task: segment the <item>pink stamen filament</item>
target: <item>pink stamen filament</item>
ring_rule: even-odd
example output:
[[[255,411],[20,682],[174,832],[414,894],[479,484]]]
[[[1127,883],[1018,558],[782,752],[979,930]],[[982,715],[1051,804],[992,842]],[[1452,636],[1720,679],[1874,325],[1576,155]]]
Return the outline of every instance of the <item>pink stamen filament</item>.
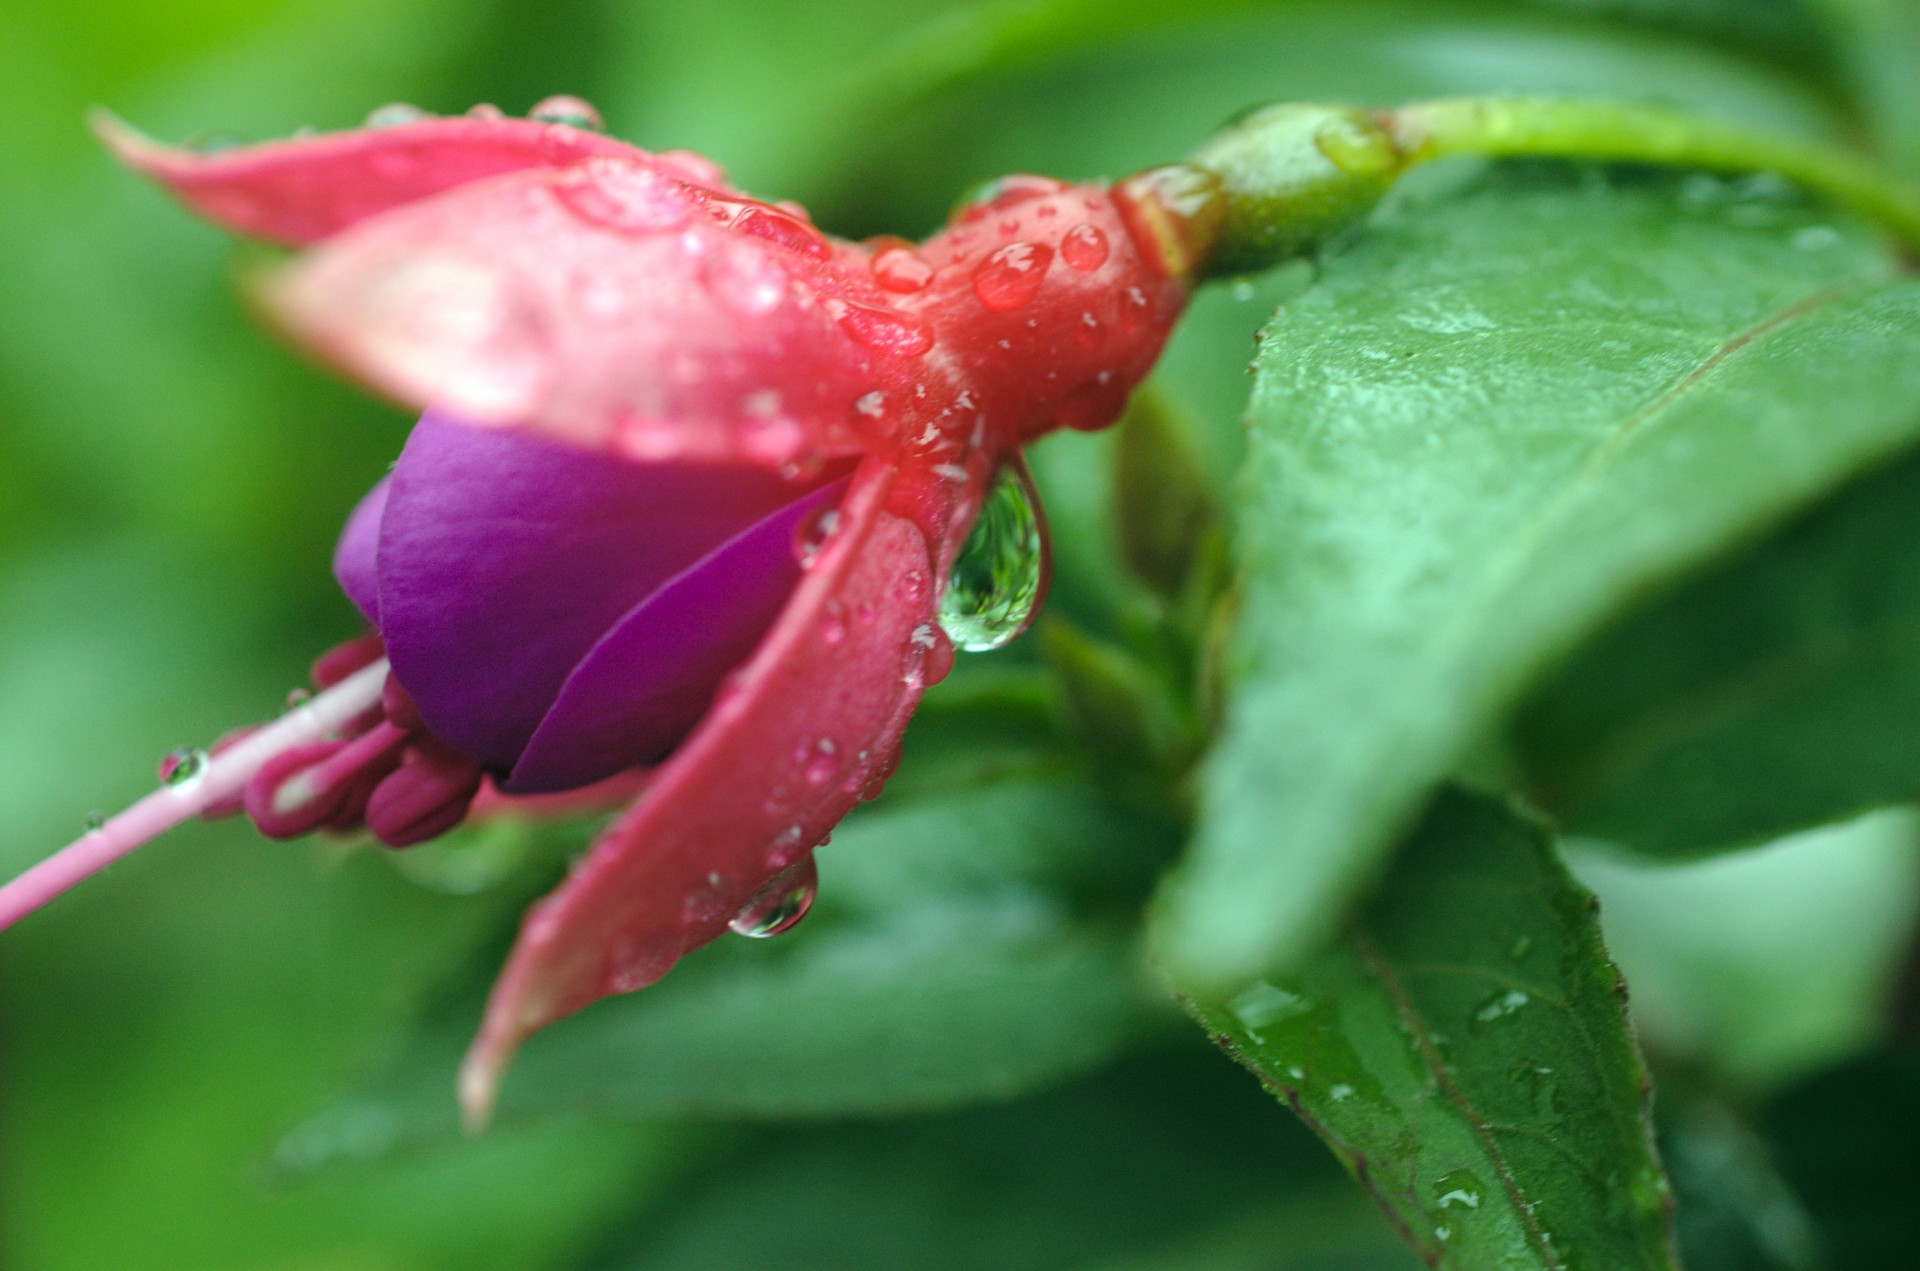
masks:
[[[405,731],[384,720],[367,733],[346,744],[332,756],[289,778],[272,795],[272,810],[280,816],[296,812],[318,796],[341,788],[369,765],[406,743],[409,738]]]
[[[326,741],[379,704],[389,668],[384,658],[359,670],[307,702],[206,760],[197,774],[177,785],[164,785],[0,888],[0,930],[175,826],[237,797],[256,773],[275,756],[292,747]]]

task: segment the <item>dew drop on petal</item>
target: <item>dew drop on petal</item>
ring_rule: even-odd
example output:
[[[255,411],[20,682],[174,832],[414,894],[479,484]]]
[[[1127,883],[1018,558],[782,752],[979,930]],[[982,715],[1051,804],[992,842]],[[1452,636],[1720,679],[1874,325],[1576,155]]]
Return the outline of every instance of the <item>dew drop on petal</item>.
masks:
[[[904,294],[916,292],[925,288],[931,280],[934,271],[930,263],[909,247],[891,247],[879,253],[873,260],[873,271],[876,283],[887,291]]]
[[[505,118],[504,113],[498,106],[491,103],[477,103],[465,112],[467,117],[484,120],[497,120]]]
[[[837,506],[823,506],[816,509],[796,525],[792,544],[794,558],[803,569],[810,568],[838,528],[842,516]]]
[[[728,923],[731,930],[740,935],[756,939],[777,936],[791,929],[803,919],[812,905],[817,889],[817,871],[813,855],[809,853],[765,883]]]
[[[844,614],[829,606],[828,611],[823,615],[820,636],[822,643],[830,647],[837,646],[844,642],[848,631],[848,625]],[[808,772],[809,780],[814,780],[814,768],[810,766]]]
[[[690,150],[673,150],[657,153],[656,159],[672,168],[694,184],[715,190],[724,188],[726,184],[726,172],[718,164],[704,156]]]
[[[290,712],[305,706],[314,698],[312,691],[303,687],[297,687],[292,689],[287,693],[285,701],[285,709]]]
[[[92,834],[104,828],[105,820],[104,814],[96,810],[88,813],[83,822],[83,833]]]
[[[161,761],[158,768],[158,777],[163,785],[176,788],[189,784],[204,772],[209,761],[208,751],[200,748],[182,747],[169,752]]]
[[[606,978],[611,990],[618,993],[632,992],[647,987],[661,978],[672,966],[682,949],[678,940],[655,937],[623,936],[614,941],[607,955]]]
[[[1048,579],[1048,553],[1044,523],[1037,496],[1024,465],[1016,460],[1004,465],[997,473],[956,562],[939,607],[939,625],[957,648],[974,653],[996,649],[1008,644],[1028,627],[1043,600]]]
[[[373,129],[387,128],[420,122],[432,118],[430,112],[409,103],[395,102],[378,106],[368,113],[364,120],[364,126]]]
[[[1061,241],[1060,254],[1070,267],[1082,271],[1093,271],[1105,264],[1111,252],[1106,235],[1096,226],[1090,223],[1082,223],[1069,230]]]
[[[598,110],[585,100],[577,96],[561,94],[547,97],[533,106],[529,112],[528,118],[539,122],[563,125],[600,132],[604,128],[604,123]]]
[[[1044,244],[1022,241],[1005,245],[988,254],[975,268],[972,281],[974,290],[983,305],[994,312],[1009,312],[1020,308],[1031,302],[1039,292],[1052,256],[1052,250]]]
[[[555,186],[559,199],[582,220],[628,234],[647,233],[677,229],[691,218],[691,203],[682,185],[650,165],[620,158],[601,157],[579,165]]]
[[[1075,341],[1083,349],[1091,351],[1099,347],[1104,340],[1101,325],[1097,317],[1091,311],[1082,313],[1079,320],[1075,325]]]
[[[848,302],[838,316],[839,325],[857,342],[878,352],[910,357],[922,356],[934,346],[933,329],[918,317],[897,311]]]
[[[829,255],[830,249],[821,233],[806,221],[771,207],[749,206],[733,222],[734,228],[781,245],[808,257],[822,259]]]
[[[788,298],[790,277],[772,254],[754,244],[727,239],[702,264],[703,277],[710,292],[726,307],[743,316],[754,317],[771,312]]]

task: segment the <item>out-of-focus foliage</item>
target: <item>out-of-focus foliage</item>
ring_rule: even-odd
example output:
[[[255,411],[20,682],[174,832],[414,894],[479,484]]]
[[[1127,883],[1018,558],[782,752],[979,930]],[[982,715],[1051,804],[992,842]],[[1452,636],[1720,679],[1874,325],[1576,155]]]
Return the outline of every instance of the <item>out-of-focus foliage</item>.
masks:
[[[1426,801],[1450,777],[1528,799],[1613,843],[1573,853],[1634,996],[1688,1267],[1895,1267],[1913,1246],[1915,1069],[1886,1022],[1914,915],[1913,822],[1901,813],[1690,866],[1633,861],[1726,850],[1913,797],[1912,444],[1920,426],[1911,281],[1873,232],[1776,187],[1614,171],[1462,164],[1435,172],[1329,255],[1201,294],[1156,376],[1187,507],[1236,508],[1237,570],[1178,587],[1165,562],[1220,547],[1116,532],[1112,436],[1051,438],[1032,456],[1055,530],[1059,635],[963,668],[932,696],[889,793],[822,850],[820,912],[782,941],[710,950],[653,993],[604,1004],[540,1037],[504,1090],[502,1126],[477,1142],[452,1135],[452,1053],[522,905],[558,874],[584,830],[487,828],[401,863],[352,844],[269,844],[238,825],[190,827],[0,937],[0,1265],[25,1271],[793,1266],[1347,1271],[1414,1266],[1395,1230],[1444,1267],[1630,1265],[1575,1232],[1604,1227],[1658,1266],[1660,1176],[1644,1152],[1636,1064],[1590,919],[1533,823],[1475,795]],[[81,121],[99,103],[170,139],[342,127],[393,99],[447,112],[578,92],[640,145],[708,150],[750,191],[801,200],[838,233],[924,232],[970,182],[1011,170],[1112,175],[1183,154],[1232,113],[1267,100],[1525,91],[1652,98],[1754,126],[1859,144],[1920,170],[1920,19],[1892,0],[1000,0],[338,2],[8,0],[0,32],[0,873],[12,873],[145,787],[162,752],[272,712],[313,655],[355,628],[325,569],[340,519],[395,454],[408,420],[305,367],[253,327],[233,293],[234,249],[105,160]],[[1188,1040],[1143,946],[1148,893],[1196,826],[1200,853],[1162,910],[1181,971],[1246,968],[1278,949],[1353,991],[1324,1032],[1401,1064],[1364,1125],[1326,1079],[1303,1105],[1355,1173],[1421,1198],[1384,1221],[1352,1178],[1244,1074]],[[1571,1184],[1487,1128],[1487,1107],[1520,1139],[1556,1133],[1517,1060],[1543,1046],[1589,1051],[1585,1209],[1534,1232]],[[1467,1108],[1428,1143],[1519,1174],[1467,1195],[1394,1128],[1451,1084]],[[1459,1218],[1518,1237],[1497,1264],[1444,1247]],[[1284,1092],[1289,1058],[1273,1037],[1241,1038],[1252,1066]],[[1181,765],[1222,711],[1229,726],[1197,788]],[[1496,986],[1488,932],[1531,979]],[[1407,1022],[1429,1030],[1427,1068],[1405,1069]],[[1152,496],[1137,469],[1117,483],[1126,505]]]

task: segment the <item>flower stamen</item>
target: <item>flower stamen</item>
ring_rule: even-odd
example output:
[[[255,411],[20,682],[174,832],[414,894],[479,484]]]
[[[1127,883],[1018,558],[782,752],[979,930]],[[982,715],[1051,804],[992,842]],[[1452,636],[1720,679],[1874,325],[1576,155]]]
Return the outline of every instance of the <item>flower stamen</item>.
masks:
[[[207,758],[191,778],[159,788],[0,888],[0,930],[170,829],[194,817],[227,809],[266,765],[289,750],[326,741],[378,706],[388,674],[387,661],[383,657],[353,672],[296,709]]]

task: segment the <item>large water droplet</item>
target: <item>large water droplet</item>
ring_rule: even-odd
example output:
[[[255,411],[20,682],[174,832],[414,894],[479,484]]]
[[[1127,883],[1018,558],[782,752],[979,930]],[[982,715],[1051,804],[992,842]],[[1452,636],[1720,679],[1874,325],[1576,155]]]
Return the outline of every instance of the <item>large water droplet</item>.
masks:
[[[933,328],[918,318],[896,310],[880,308],[848,302],[838,316],[838,320],[845,331],[859,343],[878,352],[911,357],[923,355],[932,348],[934,341]]]
[[[789,931],[802,920],[812,905],[817,889],[817,871],[813,855],[809,853],[765,883],[729,922],[729,926],[735,933],[752,938],[768,938]]]
[[[1040,291],[1053,251],[1044,244],[1021,241],[1002,246],[985,257],[973,271],[973,287],[977,296],[988,309],[998,312],[1007,312],[1018,309],[1031,302]]]
[[[576,214],[590,222],[627,233],[645,233],[677,229],[691,218],[690,200],[681,184],[645,163],[604,156],[580,165],[555,187],[559,198]]]
[[[365,116],[364,127],[375,129],[393,127],[420,122],[432,118],[430,112],[409,103],[393,102],[375,108]]]
[[[202,748],[182,747],[169,752],[161,761],[158,768],[158,777],[163,784],[172,787],[184,786],[197,778],[204,772],[209,760],[208,752]]]
[[[604,130],[604,123],[597,109],[580,97],[562,94],[545,98],[532,107],[528,117],[535,121],[597,131]]]
[[[939,607],[939,622],[956,647],[973,653],[1001,648],[1023,632],[1036,614],[1047,587],[1050,563],[1044,520],[1037,495],[1024,463],[1015,457],[999,470],[984,500],[972,530],[957,559]]]
[[[898,293],[912,293],[925,289],[933,276],[933,266],[911,248],[902,246],[889,248],[880,252],[873,260],[873,271],[876,283],[885,290]]]
[[[817,259],[825,259],[830,250],[824,238],[818,230],[802,219],[774,208],[750,205],[732,222],[735,228],[771,242],[777,243],[803,255]]]
[[[1096,226],[1090,223],[1082,223],[1070,229],[1061,241],[1060,254],[1070,267],[1082,271],[1096,270],[1106,263],[1110,255],[1110,248],[1106,235]]]

